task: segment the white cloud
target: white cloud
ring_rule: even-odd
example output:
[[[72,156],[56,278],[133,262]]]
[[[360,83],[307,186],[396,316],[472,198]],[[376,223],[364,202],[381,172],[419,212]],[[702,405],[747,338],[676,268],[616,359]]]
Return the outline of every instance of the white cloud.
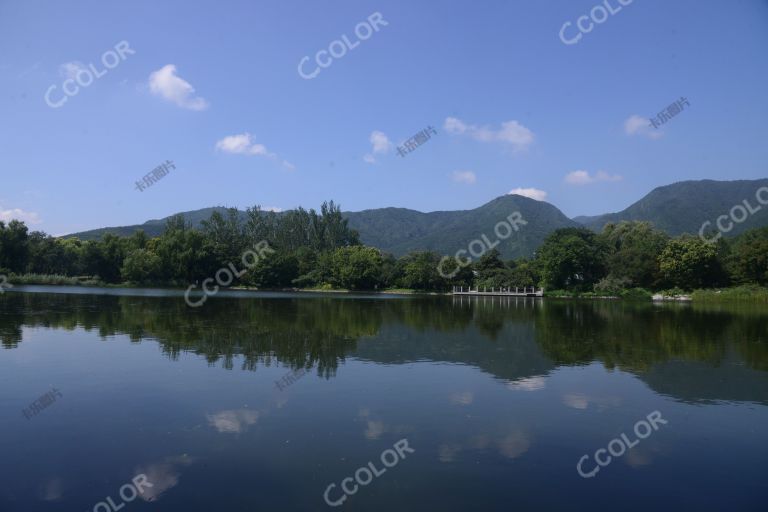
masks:
[[[463,171],[457,170],[452,173],[452,177],[454,182],[461,183],[469,184],[471,185],[476,183],[477,179],[476,174],[472,171]]]
[[[271,152],[262,144],[255,143],[251,134],[247,132],[240,134],[227,136],[217,142],[215,146],[217,150],[225,153],[264,156],[276,162],[280,161],[283,168],[291,171],[295,169],[295,166],[286,160],[280,160],[276,154]]]
[[[500,454],[508,458],[513,459],[518,457],[524,453],[527,452],[530,446],[530,439],[527,433],[520,430],[514,430],[504,438],[498,441],[498,445]]]
[[[372,164],[376,163],[375,154],[385,154],[390,151],[393,145],[387,136],[381,131],[376,130],[371,133],[369,140],[372,145],[372,149],[371,153],[365,154],[362,159],[368,164]]]
[[[502,123],[502,128],[496,135],[497,139],[510,144],[517,149],[523,149],[533,143],[534,137],[533,133],[527,128],[516,121],[513,120]]]
[[[449,117],[445,119],[443,126],[446,132],[455,135],[467,135],[481,142],[501,142],[509,145],[516,151],[523,150],[530,146],[534,141],[534,134],[526,127],[514,120],[502,122],[500,129],[496,130],[486,126],[469,125],[456,118]]]
[[[142,486],[139,496],[142,500],[149,502],[153,502],[158,500],[164,492],[174,487],[179,483],[180,476],[180,468],[184,466],[188,466],[194,463],[195,459],[185,454],[184,455],[168,457],[163,461],[145,466],[138,467],[134,470],[134,474],[141,475],[145,475],[146,481],[153,485]]]
[[[151,73],[149,77],[149,88],[152,93],[172,102],[181,107],[193,110],[205,110],[209,105],[207,101],[201,97],[194,95],[195,90],[189,82],[176,75],[176,66],[172,64],[167,64],[158,70]]]
[[[546,388],[546,382],[545,377],[537,376],[535,377],[523,378],[508,383],[507,388],[511,390],[520,391],[537,391]]]
[[[438,451],[438,457],[440,462],[447,463],[453,462],[462,449],[461,445],[455,443],[450,444],[443,444],[439,446]]]
[[[572,184],[584,184],[591,183],[592,179],[588,172],[582,170],[578,170],[570,173],[565,177],[565,182]]]
[[[632,115],[624,121],[624,130],[627,135],[643,135],[653,139],[659,139],[664,133],[652,127],[649,119],[638,115]]]
[[[59,66],[59,72],[61,76],[67,79],[71,79],[75,80],[78,72],[82,70],[86,70],[85,66],[82,62],[76,61],[72,61],[63,64]]]
[[[590,175],[589,171],[578,170],[570,173],[565,176],[565,182],[572,185],[585,185],[600,182],[615,182],[620,181],[624,178],[619,175],[611,175],[603,171],[599,171],[594,175]]]
[[[463,122],[456,118],[448,117],[444,123],[444,128],[448,133],[455,134],[463,134],[467,130],[467,126]]]
[[[240,409],[236,410],[224,410],[212,415],[207,415],[208,423],[217,429],[221,433],[240,433],[247,430],[248,426],[255,424],[259,417],[259,412],[247,409]]]
[[[569,393],[563,396],[563,403],[569,407],[577,409],[586,409],[589,404],[589,399],[586,395],[579,393]]]
[[[265,206],[260,209],[263,211],[277,212],[278,213],[283,211],[283,209],[279,207],[271,206]]]
[[[515,188],[508,193],[522,196],[539,201],[544,201],[548,195],[546,191],[534,188]]]
[[[258,144],[253,141],[253,137],[250,133],[247,132],[236,135],[229,135],[216,143],[216,149],[225,153],[229,153],[243,155],[251,155],[264,156],[272,160],[276,161],[280,160],[277,155],[267,150],[267,147],[263,144]],[[297,167],[285,159],[279,162],[284,168],[291,171]]]
[[[392,144],[388,138],[383,132],[379,131],[373,131],[370,136],[370,141],[373,147],[373,153],[384,153],[388,152],[392,148]]]
[[[253,142],[251,134],[246,132],[242,134],[227,136],[220,140],[216,144],[216,149],[227,153],[255,155],[267,155],[269,154],[265,146],[261,144],[257,144]]]
[[[469,391],[465,391],[467,392],[455,393],[450,396],[450,401],[455,404],[464,406],[472,404],[474,400],[474,394]]]
[[[380,438],[382,434],[386,432],[386,428],[383,422],[378,420],[376,421],[367,421],[367,426],[366,430],[364,434],[367,439],[375,440]]]
[[[4,210],[0,206],[0,221],[8,222],[14,219],[25,222],[27,224],[40,224],[42,221],[38,213],[34,212],[28,212],[18,208],[15,208]]]

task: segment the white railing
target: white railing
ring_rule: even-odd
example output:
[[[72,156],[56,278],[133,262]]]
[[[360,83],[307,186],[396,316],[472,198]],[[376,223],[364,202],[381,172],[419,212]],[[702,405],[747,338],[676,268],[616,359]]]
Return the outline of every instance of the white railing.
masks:
[[[516,295],[520,296],[527,295],[543,296],[544,290],[543,288],[537,288],[532,286],[509,288],[506,287],[498,288],[493,287],[489,289],[487,287],[471,289],[473,287],[467,287],[466,289],[462,286],[454,286],[452,293],[457,294],[499,295]]]

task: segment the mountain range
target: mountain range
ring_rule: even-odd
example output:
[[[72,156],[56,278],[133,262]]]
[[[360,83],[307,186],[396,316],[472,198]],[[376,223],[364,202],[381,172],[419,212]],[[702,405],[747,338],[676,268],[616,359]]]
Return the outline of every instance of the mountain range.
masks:
[[[484,236],[493,244],[498,238],[493,228],[514,212],[519,212],[527,223],[496,247],[505,259],[532,255],[550,233],[559,228],[584,226],[599,232],[605,224],[626,221],[649,221],[657,228],[673,236],[685,233],[697,234],[705,221],[710,221],[713,229],[717,218],[722,215],[728,215],[732,208],[747,201],[755,212],[742,223],[734,223],[734,228],[725,236],[733,236],[753,228],[768,225],[768,205],[761,205],[756,198],[757,190],[768,186],[768,179],[754,180],[723,181],[705,180],[680,182],[656,188],[623,211],[596,216],[583,216],[570,219],[552,204],[512,194],[499,197],[477,208],[468,210],[424,212],[403,208],[383,208],[343,213],[350,226],[358,231],[362,242],[398,256],[417,250],[431,250],[443,254],[452,254],[461,249],[466,249],[469,243]],[[139,225],[103,228],[67,235],[85,240],[96,240],[106,233],[128,236],[138,230],[144,230],[149,237],[162,235],[167,218],[146,221]],[[193,227],[197,227],[215,211],[225,211],[222,206],[180,213]],[[499,232],[507,233],[503,227]]]

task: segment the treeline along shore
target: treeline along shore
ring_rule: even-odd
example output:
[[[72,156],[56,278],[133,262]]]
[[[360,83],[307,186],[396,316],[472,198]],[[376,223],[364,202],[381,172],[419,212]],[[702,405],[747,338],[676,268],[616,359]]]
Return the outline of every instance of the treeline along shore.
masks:
[[[711,241],[692,235],[671,237],[646,222],[624,222],[606,225],[599,234],[587,228],[570,227],[552,231],[532,257],[503,261],[495,248],[470,262],[429,251],[415,251],[398,258],[361,243],[358,235],[342,216],[340,207],[332,201],[323,204],[319,212],[300,208],[279,214],[262,211],[258,206],[248,209],[244,220],[233,207],[224,213],[214,212],[199,230],[191,227],[181,216],[170,217],[163,235],[150,239],[142,230],[124,238],[106,233],[101,239],[85,241],[71,237],[56,238],[39,231],[32,231],[21,221],[0,222],[0,273],[10,283],[189,287],[215,275],[217,271],[242,261],[245,253],[259,243],[271,250],[243,272],[238,272],[230,285],[263,289],[311,289],[379,291],[397,289],[431,292],[448,292],[455,286],[487,288],[543,287],[553,296],[615,296],[629,298],[649,298],[652,291],[679,294],[697,289],[702,300],[739,299],[768,301],[768,227],[754,229],[734,238]]]

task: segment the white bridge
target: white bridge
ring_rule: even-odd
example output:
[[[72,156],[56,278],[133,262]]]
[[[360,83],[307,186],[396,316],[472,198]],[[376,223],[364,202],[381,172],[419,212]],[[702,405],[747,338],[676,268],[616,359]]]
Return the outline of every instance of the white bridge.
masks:
[[[501,288],[477,288],[473,289],[470,287],[467,288],[454,286],[452,293],[454,295],[492,296],[505,296],[528,297],[543,297],[544,293],[544,289],[542,288],[529,287]]]

